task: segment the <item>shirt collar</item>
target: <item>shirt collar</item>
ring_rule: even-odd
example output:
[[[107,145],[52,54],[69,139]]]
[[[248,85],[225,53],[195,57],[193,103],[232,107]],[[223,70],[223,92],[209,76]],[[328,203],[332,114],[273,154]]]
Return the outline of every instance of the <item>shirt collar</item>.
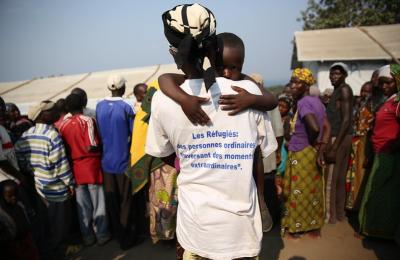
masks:
[[[122,100],[124,99],[121,97],[106,97],[105,100],[113,101]]]

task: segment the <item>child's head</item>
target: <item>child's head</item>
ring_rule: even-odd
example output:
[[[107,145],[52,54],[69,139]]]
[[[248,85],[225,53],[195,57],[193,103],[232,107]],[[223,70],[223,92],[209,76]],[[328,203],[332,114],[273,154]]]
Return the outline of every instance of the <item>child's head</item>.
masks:
[[[291,105],[292,103],[290,98],[286,96],[280,96],[278,102],[278,108],[280,112],[281,116],[282,117],[286,116],[289,112],[291,109]]]
[[[140,83],[136,85],[135,85],[133,90],[134,96],[135,94],[136,99],[138,102],[142,102],[147,91],[147,85],[144,83]]]
[[[232,33],[221,33],[217,35],[218,49],[216,67],[218,74],[223,77],[233,80],[241,80],[241,75],[242,67],[244,62],[245,54],[245,49],[243,41],[236,35]]]
[[[0,189],[1,199],[3,203],[10,205],[14,205],[16,204],[18,200],[17,199],[18,194],[17,185],[15,181],[11,180],[5,180],[7,181],[3,181],[0,185]]]

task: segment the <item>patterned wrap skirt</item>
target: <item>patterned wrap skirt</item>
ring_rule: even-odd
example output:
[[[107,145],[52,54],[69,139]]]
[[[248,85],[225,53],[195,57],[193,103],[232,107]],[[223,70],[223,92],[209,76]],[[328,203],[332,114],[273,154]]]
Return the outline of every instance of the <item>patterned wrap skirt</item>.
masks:
[[[283,181],[283,189],[284,207],[281,225],[282,236],[287,231],[293,233],[303,232],[320,229],[324,223],[324,186],[322,172],[317,163],[317,151],[311,146],[309,146],[298,152],[289,151],[285,174]]]
[[[352,142],[352,150],[350,155],[348,171],[346,177],[346,203],[345,205],[346,209],[350,209],[358,210],[363,195],[363,191],[365,187],[365,183],[364,178],[366,173],[364,168],[365,154],[365,150],[366,146],[367,138],[366,136],[354,136]]]
[[[150,175],[149,197],[150,207],[150,233],[153,243],[155,243],[159,240],[169,240],[174,239],[176,226],[176,217],[178,201],[177,196],[177,187],[176,183],[177,175],[177,169],[165,164],[161,167],[153,171]]]

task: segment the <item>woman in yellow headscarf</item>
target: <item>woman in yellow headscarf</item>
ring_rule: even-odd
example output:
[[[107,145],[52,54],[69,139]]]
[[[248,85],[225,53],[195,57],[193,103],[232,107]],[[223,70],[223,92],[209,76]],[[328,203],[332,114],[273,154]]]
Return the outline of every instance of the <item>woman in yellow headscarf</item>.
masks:
[[[322,172],[317,163],[323,152],[329,136],[329,131],[323,135],[324,123],[326,120],[325,108],[318,97],[309,95],[309,87],[316,83],[310,70],[303,68],[298,68],[293,71],[290,83],[291,91],[293,97],[295,101],[294,111],[295,115],[291,121],[291,134],[288,147],[289,153],[283,183],[284,212],[281,225],[283,235],[287,232],[293,236],[297,236],[301,233],[310,231],[310,235],[319,236],[321,228],[324,222],[324,210],[323,179]],[[320,164],[324,164],[321,159]]]

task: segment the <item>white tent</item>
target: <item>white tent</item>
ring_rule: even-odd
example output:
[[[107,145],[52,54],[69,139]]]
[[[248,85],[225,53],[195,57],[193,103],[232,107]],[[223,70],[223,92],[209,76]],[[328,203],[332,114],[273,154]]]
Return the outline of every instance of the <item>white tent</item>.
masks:
[[[49,100],[56,101],[60,98],[65,98],[73,88],[78,87],[83,89],[87,92],[88,98],[88,107],[95,109],[97,101],[110,95],[110,91],[107,88],[107,78],[114,73],[119,74],[126,78],[127,82],[125,97],[132,97],[134,103],[133,88],[137,83],[149,83],[157,79],[161,74],[169,72],[172,73],[178,73],[175,63],[166,65],[158,65],[146,67],[125,69],[87,73],[75,75],[59,76],[44,78],[37,78],[25,81],[0,83],[0,95],[5,101],[15,103],[20,109],[22,114],[26,114],[28,110],[29,106],[36,104],[43,100]]]

